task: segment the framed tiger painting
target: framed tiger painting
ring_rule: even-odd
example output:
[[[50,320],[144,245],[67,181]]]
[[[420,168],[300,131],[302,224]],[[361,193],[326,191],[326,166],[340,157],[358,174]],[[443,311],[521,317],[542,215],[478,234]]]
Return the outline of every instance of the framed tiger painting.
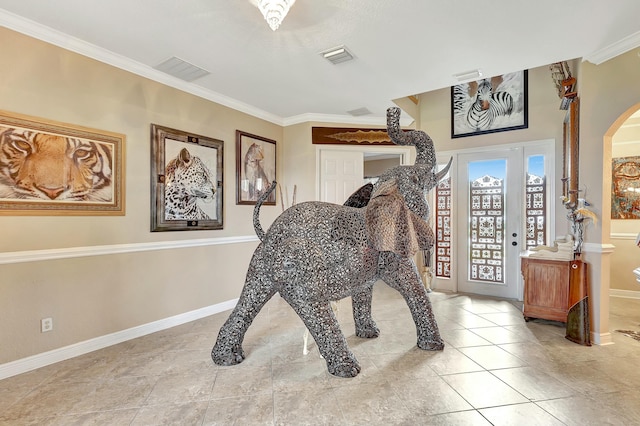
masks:
[[[528,70],[524,70],[451,86],[451,138],[458,138],[512,130],[528,128]]]
[[[124,159],[125,136],[122,134],[82,127],[4,111],[0,111],[0,215],[125,215]]]
[[[215,230],[223,228],[223,141],[158,125],[152,123],[151,128],[151,231]]]

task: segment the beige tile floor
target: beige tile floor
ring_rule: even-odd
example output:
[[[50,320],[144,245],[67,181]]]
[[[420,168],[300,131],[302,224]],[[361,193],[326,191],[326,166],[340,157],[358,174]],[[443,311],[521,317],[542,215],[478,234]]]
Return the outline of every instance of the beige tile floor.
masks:
[[[417,349],[415,331],[409,311],[400,295],[383,284],[377,284],[374,293],[374,316],[382,333],[378,339],[365,340],[355,337],[348,299],[340,302],[337,313],[350,345],[362,366],[362,373],[351,380],[330,376],[314,345],[308,355],[302,355],[303,323],[277,295],[264,308],[248,332],[245,342],[246,361],[235,367],[217,367],[208,356],[218,330],[229,313],[222,313],[0,381],[0,425],[441,425],[640,425],[640,342],[613,332],[614,345],[585,347],[565,340],[563,324],[538,320],[525,323],[518,308],[506,301],[457,294],[431,293],[431,298],[446,346],[443,352],[428,352]],[[640,300],[612,298],[611,329],[640,329]]]

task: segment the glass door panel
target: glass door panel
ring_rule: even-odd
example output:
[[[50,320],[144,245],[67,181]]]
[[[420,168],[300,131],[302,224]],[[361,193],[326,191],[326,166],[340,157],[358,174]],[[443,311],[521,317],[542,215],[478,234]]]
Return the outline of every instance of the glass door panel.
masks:
[[[458,291],[509,298],[516,298],[519,285],[519,257],[522,225],[521,221],[524,184],[522,154],[518,149],[488,151],[484,153],[462,154],[458,157],[457,189],[458,213],[456,239]]]

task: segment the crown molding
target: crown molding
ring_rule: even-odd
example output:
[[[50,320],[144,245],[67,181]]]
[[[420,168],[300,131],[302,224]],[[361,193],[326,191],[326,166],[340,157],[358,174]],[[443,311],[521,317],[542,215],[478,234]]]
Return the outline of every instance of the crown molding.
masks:
[[[149,79],[159,83],[247,114],[283,127],[300,123],[313,121],[325,123],[340,123],[356,125],[377,125],[386,126],[386,117],[354,117],[350,115],[304,114],[284,118],[252,106],[232,98],[177,78],[126,57],[87,42],[7,11],[0,9],[0,25],[15,31],[98,61]],[[401,120],[401,125],[406,126],[410,125],[414,120]]]
[[[148,66],[92,44],[33,21],[0,9],[0,25],[15,31],[54,45],[59,47],[149,79],[162,84],[219,104],[278,125],[283,126],[283,118],[221,94],[171,76]]]
[[[104,63],[149,79],[165,85],[236,110],[283,127],[295,124],[312,121],[327,123],[337,123],[369,125],[386,125],[386,118],[380,117],[355,117],[348,115],[305,114],[283,118],[224,95],[168,75],[151,67],[117,54],[33,21],[0,9],[0,25],[15,31]]]
[[[370,126],[381,126],[386,128],[386,116],[382,117],[378,116],[360,117],[356,117],[348,115],[338,115],[324,114],[308,113],[289,117],[284,119],[283,125],[288,126],[297,124],[310,122],[331,123]],[[414,122],[413,118],[409,117],[400,117],[400,123],[403,127],[412,125]]]
[[[598,65],[626,52],[640,46],[640,31],[639,31],[616,42],[602,49],[600,49],[584,57],[583,60],[588,61],[596,65]]]

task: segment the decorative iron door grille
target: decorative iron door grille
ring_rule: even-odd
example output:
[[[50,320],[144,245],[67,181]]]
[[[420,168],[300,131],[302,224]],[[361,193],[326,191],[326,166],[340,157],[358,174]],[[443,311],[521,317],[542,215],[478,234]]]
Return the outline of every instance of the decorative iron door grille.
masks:
[[[488,283],[504,283],[504,221],[505,217],[503,180],[486,175],[470,182],[470,223],[469,236],[470,240],[469,251],[469,280],[480,281]]]
[[[452,243],[451,238],[451,176],[440,181],[436,188],[436,209],[435,213],[436,219],[435,263],[436,265],[436,277],[451,278],[451,248]]]
[[[546,186],[545,177],[538,176],[533,174],[527,174],[526,193],[526,225],[525,237],[526,243],[525,248],[529,249],[536,246],[546,244],[546,222],[545,218],[546,204]]]

